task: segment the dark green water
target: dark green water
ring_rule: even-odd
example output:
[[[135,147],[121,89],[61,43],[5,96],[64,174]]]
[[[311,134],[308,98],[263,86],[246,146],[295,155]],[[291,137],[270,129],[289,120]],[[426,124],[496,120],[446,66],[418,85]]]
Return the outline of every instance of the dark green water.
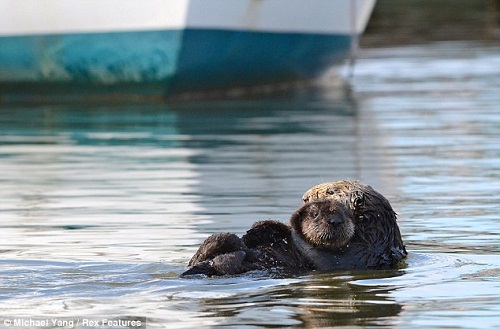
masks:
[[[490,39],[363,48],[355,68],[351,94],[341,93],[333,85],[299,90],[292,94],[246,100],[183,102],[174,104],[64,105],[4,105],[0,110],[0,262],[0,327],[8,327],[6,321],[21,317],[100,320],[111,317],[135,316],[148,318],[148,327],[182,328],[227,327],[291,327],[498,328],[500,321],[500,154],[500,46]],[[398,212],[400,227],[410,255],[400,270],[355,272],[348,271],[280,279],[253,276],[192,280],[177,278],[201,241],[213,232],[230,231],[242,235],[255,220],[271,218],[285,221],[300,204],[303,191],[320,182],[341,179],[360,179],[383,193]]]

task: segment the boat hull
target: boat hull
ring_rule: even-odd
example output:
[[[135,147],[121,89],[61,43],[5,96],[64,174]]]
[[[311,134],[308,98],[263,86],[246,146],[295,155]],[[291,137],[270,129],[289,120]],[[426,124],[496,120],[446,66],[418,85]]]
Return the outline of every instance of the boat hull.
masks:
[[[345,59],[351,48],[351,41],[364,29],[375,0],[357,0],[355,9],[359,20],[347,27],[350,7],[349,0],[337,1],[344,4],[332,7],[332,1],[317,0],[316,6],[323,6],[332,11],[331,22],[326,17],[305,25],[303,20],[317,17],[320,8],[312,8],[303,0],[210,0],[148,0],[141,4],[151,7],[145,13],[133,14],[134,2],[123,0],[129,7],[131,19],[126,23],[110,14],[111,8],[102,8],[96,3],[72,19],[43,21],[31,26],[22,21],[0,23],[0,71],[0,85],[5,89],[15,90],[23,86],[37,86],[42,89],[57,88],[104,87],[144,85],[157,86],[166,94],[257,85],[311,78]],[[3,4],[14,1],[39,6],[40,0],[1,0]],[[46,0],[56,7],[68,2],[77,4],[78,0]],[[102,16],[99,24],[87,25],[98,12]],[[44,17],[50,14],[45,6],[37,8]],[[154,7],[163,14],[151,19]],[[121,1],[115,0],[106,3],[114,2],[117,7]],[[346,22],[335,20],[335,14]],[[291,16],[296,22],[285,20]]]

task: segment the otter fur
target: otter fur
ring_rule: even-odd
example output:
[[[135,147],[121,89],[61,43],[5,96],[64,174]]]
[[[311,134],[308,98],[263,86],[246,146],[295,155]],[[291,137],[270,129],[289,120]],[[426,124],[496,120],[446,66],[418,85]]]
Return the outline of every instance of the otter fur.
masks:
[[[265,270],[278,273],[294,273],[311,270],[312,266],[298,251],[293,242],[291,227],[281,222],[269,220],[257,221],[241,238],[233,234],[227,233],[217,233],[212,235],[204,241],[188,264],[190,268],[180,276],[200,274],[210,276],[233,275],[255,270]]]
[[[356,224],[355,232],[351,240],[344,246],[326,254],[319,250],[311,248],[306,244],[300,244],[317,262],[319,269],[328,270],[340,267],[355,269],[386,269],[395,267],[407,254],[397,222],[397,215],[386,198],[369,186],[356,181],[339,181],[323,183],[315,186],[304,193],[302,200],[303,204],[318,200],[337,200],[352,210]]]
[[[340,181],[316,185],[307,191],[302,197],[303,205],[291,216],[290,226],[280,222],[268,220],[256,222],[241,238],[231,233],[216,233],[205,240],[189,263],[190,268],[181,275],[202,274],[208,276],[233,275],[255,270],[265,270],[282,274],[295,274],[315,270],[324,271],[358,269],[384,269],[393,268],[407,255],[396,221],[396,214],[386,199],[372,188],[356,181]]]

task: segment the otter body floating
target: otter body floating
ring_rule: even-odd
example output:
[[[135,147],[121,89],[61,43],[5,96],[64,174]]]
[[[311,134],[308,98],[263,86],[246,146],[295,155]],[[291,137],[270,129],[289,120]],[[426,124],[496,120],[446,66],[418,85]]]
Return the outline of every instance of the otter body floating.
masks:
[[[200,274],[208,276],[233,275],[255,270],[267,270],[283,274],[292,274],[315,270],[325,271],[357,269],[385,269],[394,268],[407,254],[396,220],[396,214],[386,198],[369,186],[355,181],[340,181],[319,184],[308,190],[302,197],[303,205],[291,216],[290,225],[270,220],[256,222],[241,238],[231,233],[218,233],[211,236],[204,241],[189,263],[189,268],[182,276]]]

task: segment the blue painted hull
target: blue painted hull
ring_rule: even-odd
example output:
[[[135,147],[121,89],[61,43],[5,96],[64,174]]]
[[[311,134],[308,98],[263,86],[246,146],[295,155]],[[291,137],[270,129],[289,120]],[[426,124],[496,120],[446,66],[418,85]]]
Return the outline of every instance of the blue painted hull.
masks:
[[[350,51],[350,36],[311,34],[289,34],[222,31],[206,31],[186,30],[184,35],[177,68],[177,73],[174,77],[172,87],[175,90],[203,89],[209,86],[213,88],[221,88],[235,86],[244,86],[285,81],[315,77],[329,67],[342,61]]]
[[[155,93],[167,95],[191,91],[203,91],[272,83],[315,77],[329,67],[341,62],[350,51],[351,36],[345,35],[291,33],[281,33],[196,29],[178,30],[41,35],[0,37],[0,86],[4,91],[13,92],[28,87],[59,90],[85,87],[104,90],[141,85]]]

